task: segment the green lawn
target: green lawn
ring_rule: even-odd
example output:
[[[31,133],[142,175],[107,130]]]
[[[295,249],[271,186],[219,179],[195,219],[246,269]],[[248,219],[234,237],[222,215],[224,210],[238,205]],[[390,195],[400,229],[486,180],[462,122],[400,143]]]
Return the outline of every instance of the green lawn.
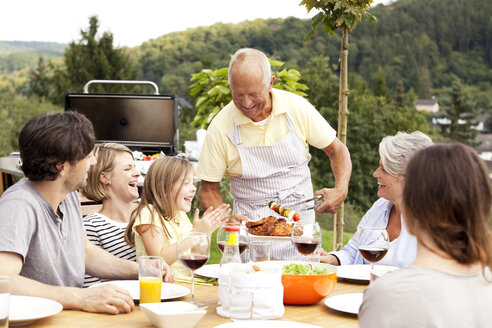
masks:
[[[211,253],[210,258],[207,264],[214,264],[219,263],[222,255],[217,246],[216,239],[216,235],[217,231],[212,234]],[[322,229],[322,234],[323,238],[322,243],[323,248],[328,252],[332,250],[333,231],[324,229]],[[354,234],[348,233],[344,233],[343,241],[344,246],[353,235]]]

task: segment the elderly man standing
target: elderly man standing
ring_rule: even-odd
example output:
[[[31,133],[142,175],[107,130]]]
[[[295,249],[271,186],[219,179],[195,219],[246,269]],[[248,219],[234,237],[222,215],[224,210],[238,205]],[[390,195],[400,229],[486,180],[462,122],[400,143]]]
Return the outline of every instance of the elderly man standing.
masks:
[[[19,137],[19,145],[23,171],[26,177],[5,191],[0,200],[0,230],[2,234],[0,241],[0,275],[12,276],[12,294],[28,295],[49,298],[60,302],[65,309],[80,309],[91,312],[119,313],[120,311],[131,312],[134,308],[134,304],[129,292],[112,285],[83,289],[84,273],[107,279],[135,279],[139,276],[136,262],[119,259],[91,243],[85,235],[80,206],[80,201],[76,190],[85,186],[89,168],[96,162],[92,152],[95,140],[91,122],[82,115],[74,112],[64,112],[37,116],[28,122],[22,130]]]
[[[310,103],[296,94],[272,88],[274,81],[268,59],[264,53],[255,49],[245,48],[237,51],[233,56],[229,65],[229,82],[232,94],[232,102],[223,108],[210,124],[201,153],[196,173],[201,180],[199,196],[203,208],[219,206],[222,202],[220,191],[220,182],[224,174],[230,178],[231,193],[234,197],[233,216],[242,220],[246,217],[254,220],[272,215],[273,211],[268,206],[269,201],[274,200],[288,208],[288,205],[313,196],[313,190],[308,163],[310,159],[309,145],[322,149],[330,160],[335,180],[335,188],[324,188],[315,192],[316,195],[323,195],[324,202],[316,211],[334,213],[340,207],[347,195],[352,166],[348,149],[336,136],[336,132]],[[293,259],[299,256],[290,243],[276,242],[273,246],[273,258]],[[294,208],[305,222],[312,222],[315,218],[314,211],[308,209],[313,203],[299,205]]]

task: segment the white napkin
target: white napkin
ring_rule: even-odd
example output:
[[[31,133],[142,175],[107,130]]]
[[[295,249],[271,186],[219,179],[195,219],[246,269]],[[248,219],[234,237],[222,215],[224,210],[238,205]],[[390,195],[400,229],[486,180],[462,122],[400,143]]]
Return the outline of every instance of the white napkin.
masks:
[[[218,303],[223,306],[217,308],[217,313],[222,316],[240,318],[265,319],[276,319],[283,316],[285,309],[283,303],[283,286],[281,282],[282,271],[280,267],[275,267],[256,265],[262,270],[258,271],[253,270],[252,265],[247,263],[243,264],[230,263],[222,266],[220,271],[218,281],[219,285],[218,298]]]

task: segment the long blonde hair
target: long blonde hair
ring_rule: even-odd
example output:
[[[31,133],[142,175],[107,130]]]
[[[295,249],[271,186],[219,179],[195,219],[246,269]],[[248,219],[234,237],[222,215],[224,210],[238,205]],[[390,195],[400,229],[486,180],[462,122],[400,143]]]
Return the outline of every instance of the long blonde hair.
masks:
[[[150,167],[145,178],[140,202],[136,209],[132,212],[129,223],[125,231],[125,239],[129,245],[135,246],[135,236],[132,227],[144,208],[148,208],[151,213],[151,217],[150,226],[154,226],[156,222],[160,222],[166,235],[171,236],[165,227],[164,221],[169,221],[175,216],[177,209],[176,205],[171,193],[174,184],[179,182],[183,183],[184,179],[193,169],[191,163],[186,159],[178,157],[164,157],[156,160]],[[144,232],[151,228],[147,227]]]
[[[82,195],[89,199],[98,202],[100,202],[109,197],[109,192],[106,185],[100,181],[100,177],[103,172],[108,173],[114,170],[115,164],[115,159],[118,154],[126,152],[130,154],[133,159],[133,154],[129,148],[123,145],[115,143],[105,143],[96,145],[94,151],[94,155],[97,163],[90,167],[88,173],[87,184],[85,188],[81,190]]]

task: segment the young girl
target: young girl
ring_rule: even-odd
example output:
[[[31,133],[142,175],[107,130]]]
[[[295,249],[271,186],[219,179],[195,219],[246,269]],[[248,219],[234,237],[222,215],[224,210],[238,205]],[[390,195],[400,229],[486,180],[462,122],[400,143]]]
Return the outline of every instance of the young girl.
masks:
[[[136,247],[137,257],[147,255],[162,256],[173,269],[178,276],[188,276],[189,272],[177,259],[177,242],[180,235],[189,231],[204,232],[211,236],[212,232],[225,222],[230,211],[229,205],[223,204],[215,209],[210,208],[206,210],[201,219],[199,217],[199,209],[194,212],[193,226],[185,213],[191,210],[192,201],[196,192],[194,181],[193,167],[186,159],[177,157],[164,157],[155,161],[148,170],[144,183],[140,203],[133,213],[125,232],[125,238],[129,244]]]

